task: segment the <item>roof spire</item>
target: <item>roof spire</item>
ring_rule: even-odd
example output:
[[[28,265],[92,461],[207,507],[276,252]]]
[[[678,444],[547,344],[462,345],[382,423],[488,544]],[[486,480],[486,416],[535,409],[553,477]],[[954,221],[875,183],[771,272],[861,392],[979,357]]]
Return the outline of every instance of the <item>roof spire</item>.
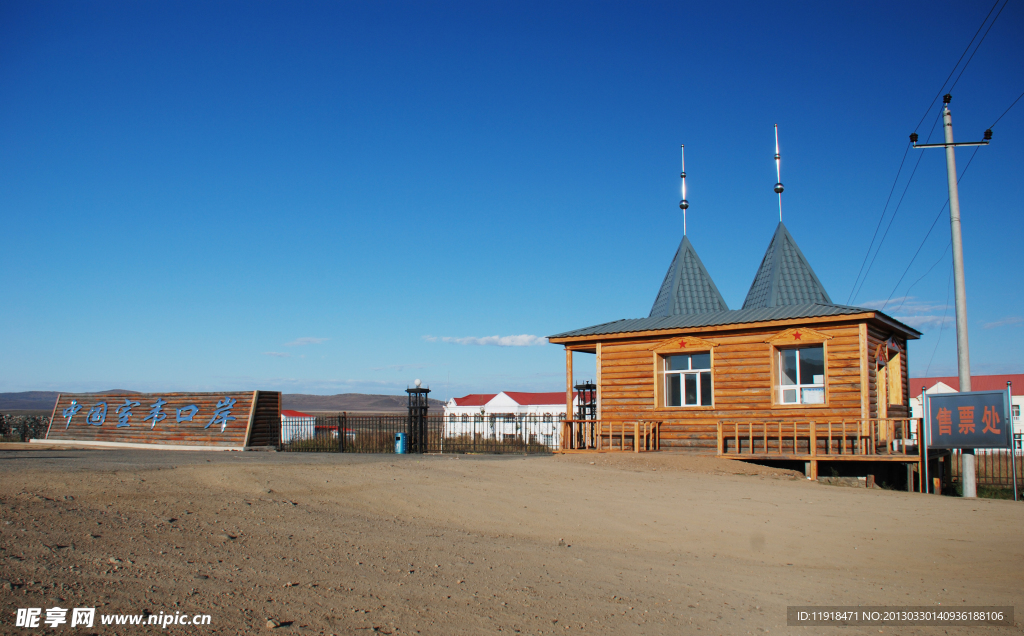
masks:
[[[686,214],[689,204],[686,198],[686,174],[685,169],[684,146],[685,145],[681,144],[681,200],[679,206],[683,211],[683,233],[685,238],[687,233]]]
[[[778,137],[778,125],[775,123],[775,157],[774,155],[777,171],[777,182],[774,187],[774,191],[779,195],[779,214],[780,224],[782,221],[782,208],[781,195],[784,190],[784,186],[781,182],[780,161],[780,157]]]
[[[808,304],[833,305],[831,300],[806,258],[785,226],[780,222],[764,256],[757,273],[742,307],[748,309]]]
[[[690,242],[688,237],[684,236],[669,267],[649,315],[651,317],[698,314],[729,310],[727,305]]]
[[[689,206],[686,196],[686,180],[684,150],[685,146],[681,144],[681,199],[679,206],[683,211],[683,236],[676,253],[670,265],[651,310],[649,317],[661,317],[727,311],[728,307],[686,235],[686,212]]]

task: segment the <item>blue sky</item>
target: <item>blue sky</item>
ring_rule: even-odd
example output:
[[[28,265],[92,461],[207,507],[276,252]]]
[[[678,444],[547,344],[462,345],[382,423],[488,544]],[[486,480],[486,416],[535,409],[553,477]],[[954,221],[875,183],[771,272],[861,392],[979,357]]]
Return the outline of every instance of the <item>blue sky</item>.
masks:
[[[925,138],[940,109],[928,106],[992,5],[987,2],[831,3],[321,3],[317,2],[4,2],[0,8],[0,206],[4,235],[0,267],[6,309],[0,315],[0,390],[260,390],[399,393],[418,376],[441,397],[481,391],[561,389],[565,353],[541,337],[610,320],[646,316],[681,236],[677,147],[687,147],[689,236],[731,308],[739,308],[777,223],[772,124],[780,124],[785,221],[835,302],[863,305],[910,297],[892,311],[926,333],[910,346],[911,373],[955,374],[948,216],[942,216],[901,285],[896,284],[946,198],[944,153],[911,149],[888,210],[890,215],[920,152],[925,153],[862,289],[848,299],[912,132],[927,112],[919,131]],[[973,372],[1022,372],[1024,305],[1020,292],[1024,152],[1024,99],[995,126],[993,144],[979,151],[961,184]],[[976,140],[1024,89],[1024,5],[1009,2],[952,92],[956,138]],[[973,151],[957,151],[961,169]]]

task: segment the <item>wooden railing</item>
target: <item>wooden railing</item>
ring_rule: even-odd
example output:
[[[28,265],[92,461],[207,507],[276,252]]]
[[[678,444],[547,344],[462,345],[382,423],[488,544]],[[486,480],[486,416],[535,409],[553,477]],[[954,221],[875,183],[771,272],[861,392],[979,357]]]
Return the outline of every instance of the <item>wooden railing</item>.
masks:
[[[562,432],[560,444],[562,450],[623,451],[639,452],[660,450],[660,421],[644,420],[629,421],[623,420],[604,420],[592,419],[584,420],[568,419],[562,421]]]
[[[879,458],[907,458],[913,461],[919,454],[918,434],[921,429],[921,418],[891,418],[887,419],[845,420],[837,422],[719,421],[717,428],[718,455],[728,456],[790,459],[821,459],[872,456]]]

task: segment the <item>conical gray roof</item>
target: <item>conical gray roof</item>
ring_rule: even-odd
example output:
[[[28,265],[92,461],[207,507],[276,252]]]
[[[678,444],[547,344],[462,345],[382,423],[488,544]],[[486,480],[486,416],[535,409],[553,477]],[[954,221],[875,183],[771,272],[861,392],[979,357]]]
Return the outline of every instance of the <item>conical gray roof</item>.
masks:
[[[688,239],[684,236],[666,274],[649,316],[654,317],[708,313],[728,310],[727,305]]]
[[[790,305],[800,305],[813,303],[831,305],[832,301],[786,227],[780,222],[762,261],[761,265],[741,309],[769,308]]]

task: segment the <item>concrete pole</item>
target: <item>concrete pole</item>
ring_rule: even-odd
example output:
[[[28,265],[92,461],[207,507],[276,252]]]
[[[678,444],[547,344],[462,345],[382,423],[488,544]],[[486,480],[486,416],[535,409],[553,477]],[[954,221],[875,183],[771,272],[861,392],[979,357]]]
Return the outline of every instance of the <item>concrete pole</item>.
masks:
[[[921,471],[922,487],[922,492],[928,494],[931,488],[928,447],[930,427],[930,418],[927,408],[927,386],[922,386],[921,399],[921,410],[922,418],[918,432],[919,444],[923,444],[923,470]]]
[[[1014,501],[1018,500],[1017,470],[1016,457],[1016,448],[1014,436],[1012,409],[1012,381],[1007,381],[1007,396],[1009,407],[1009,424],[1008,422],[1010,437],[1011,461],[1013,488]]]
[[[943,114],[948,188],[954,272],[954,286],[959,388],[961,392],[971,390],[971,385],[965,283],[960,213],[953,133],[949,100],[947,94]],[[976,473],[974,449],[962,449],[962,495],[969,498],[976,497]]]

